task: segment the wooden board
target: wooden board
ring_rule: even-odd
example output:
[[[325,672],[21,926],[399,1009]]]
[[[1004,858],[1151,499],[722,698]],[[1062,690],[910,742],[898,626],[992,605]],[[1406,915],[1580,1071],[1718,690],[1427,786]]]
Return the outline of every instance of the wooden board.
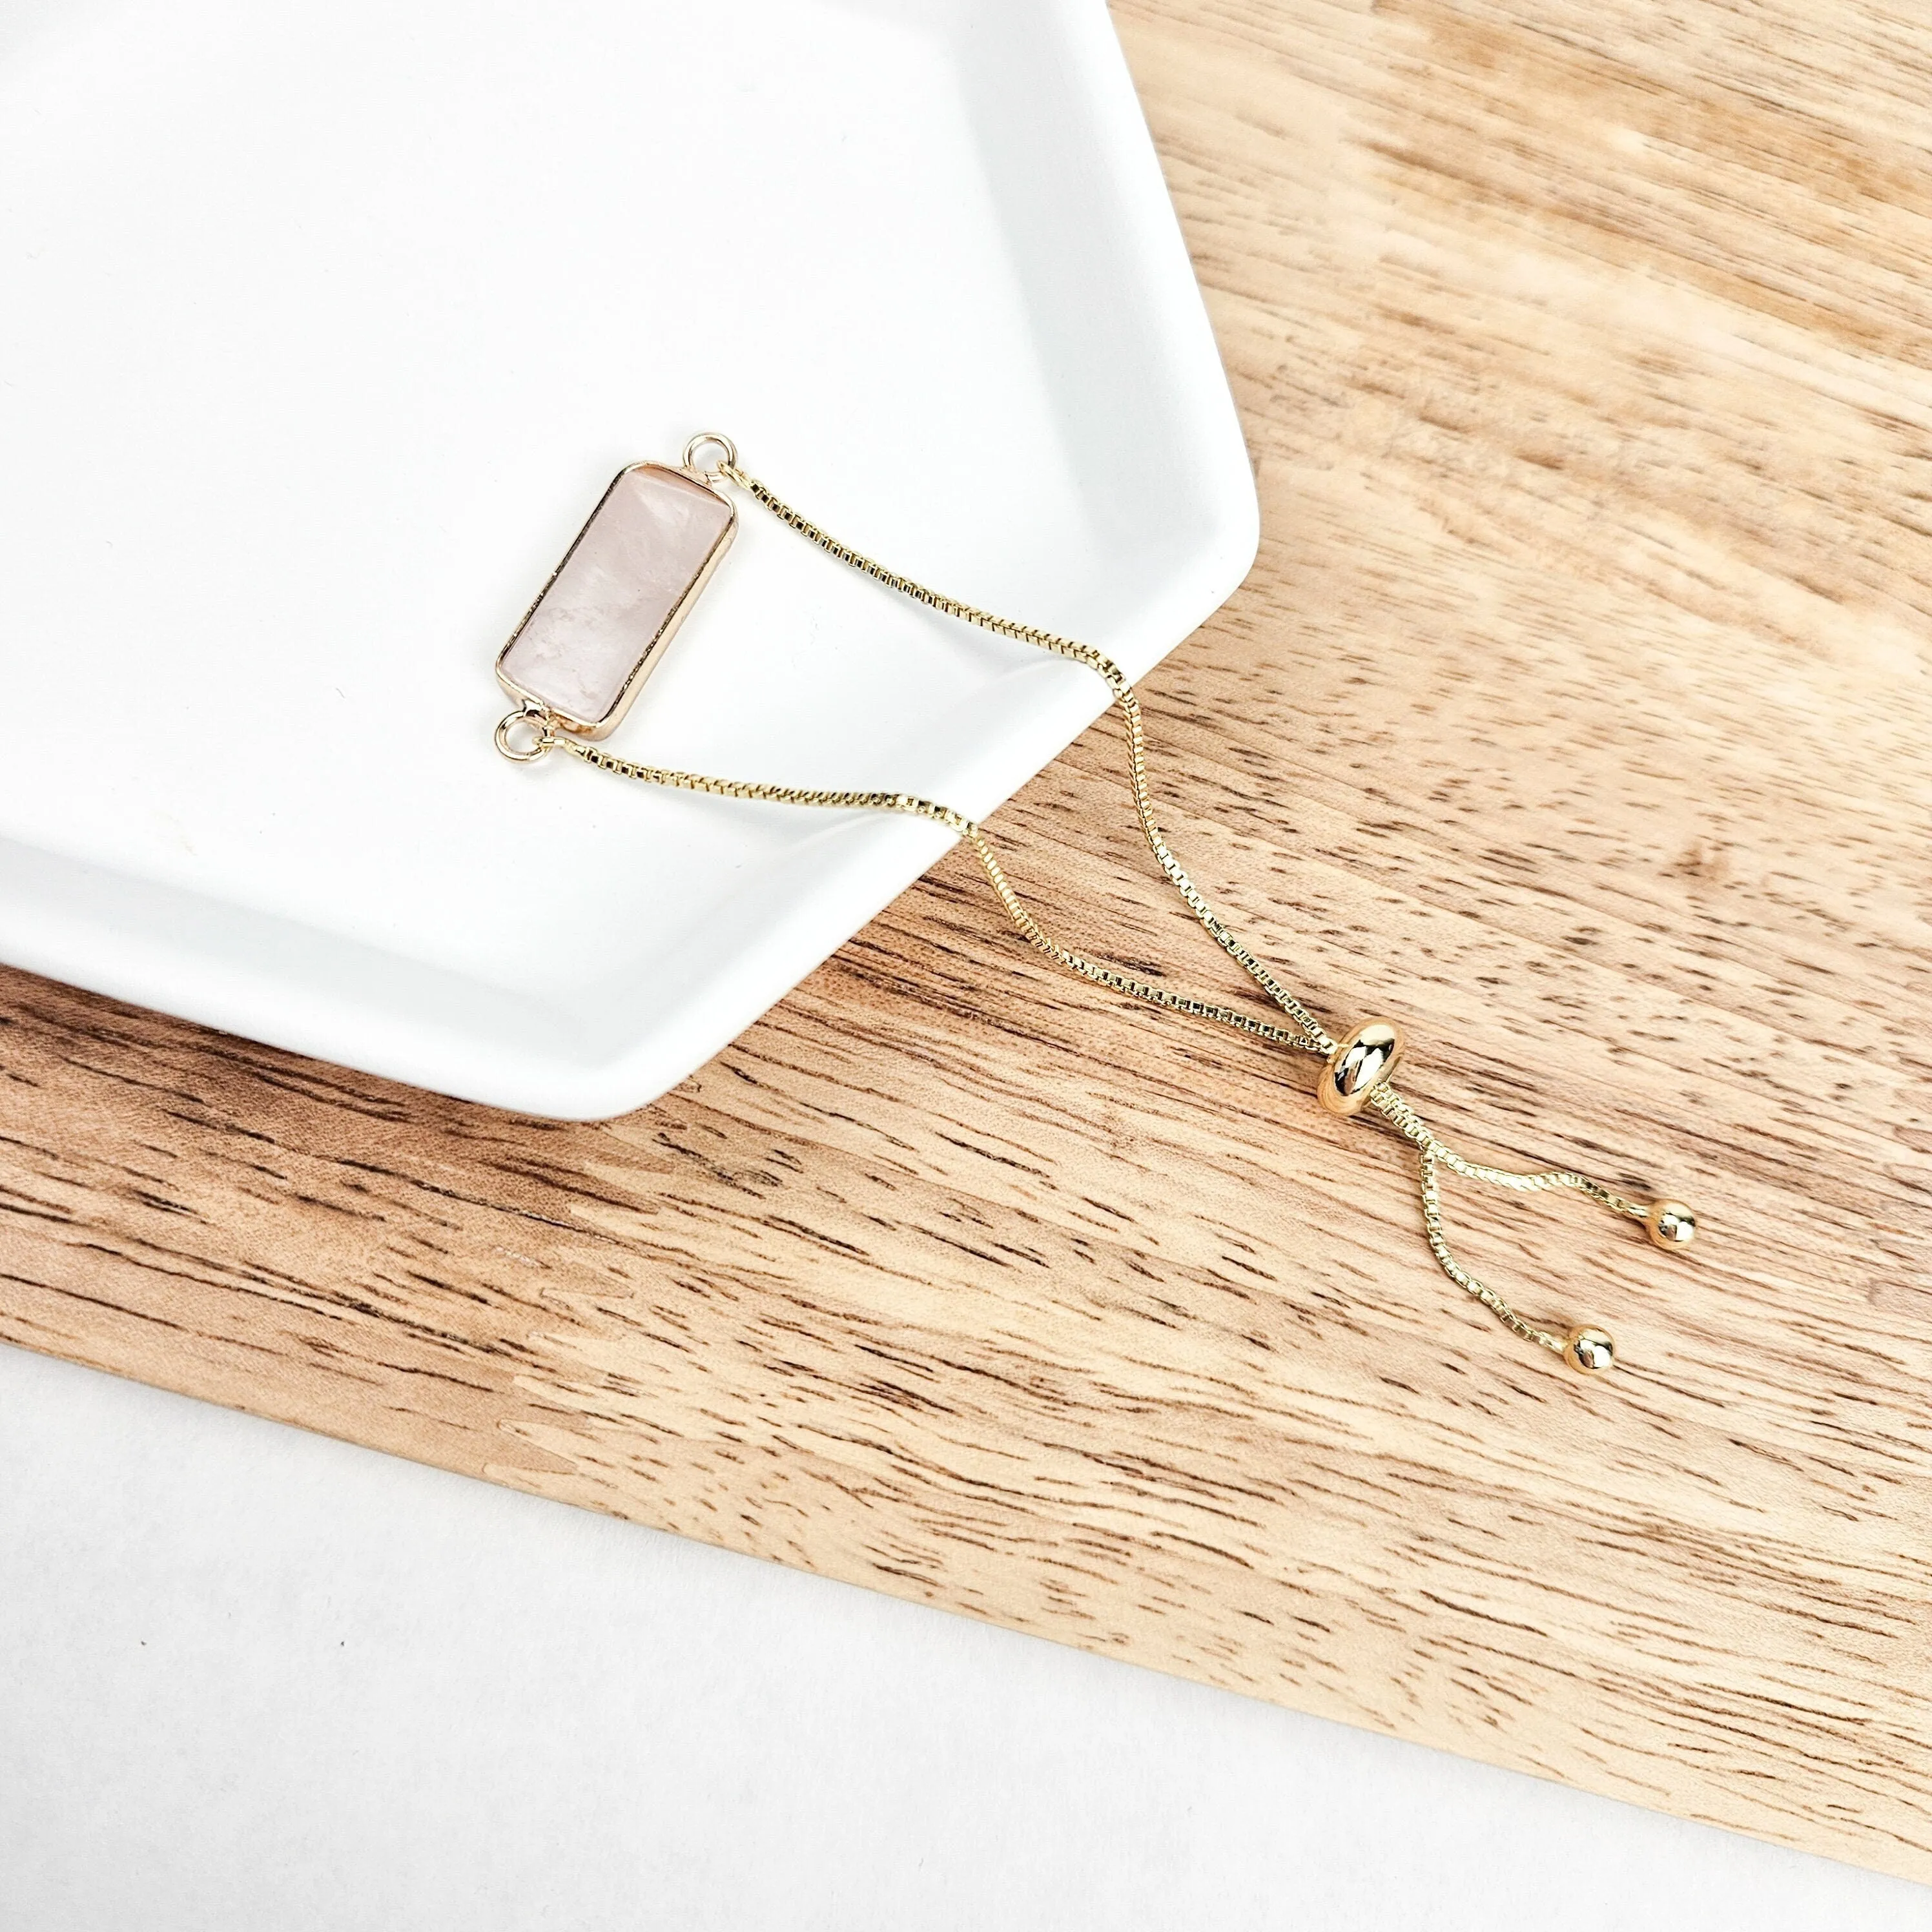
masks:
[[[1169,824],[1196,872],[1328,1015],[1407,1016],[1424,1110],[1508,1159],[1556,1158],[1695,1202],[1705,1231],[1694,1259],[1667,1258],[1584,1204],[1454,1198],[1471,1258],[1540,1315],[1603,1319],[1629,1366],[1592,1383],[1506,1336],[1432,1268],[1400,1144],[1310,1106],[1305,1063],[1120,1003],[1020,951],[957,854],[725,1054],[656,1108],[604,1126],[531,1123],[387,1086],[16,975],[0,983],[0,1334],[132,1376],[1286,1702],[1898,1873],[1932,1877],[1928,1547],[1932,1529],[1932,1140],[1928,829],[1932,18],[1906,0],[1130,0],[1120,20],[1210,300],[1258,461],[1268,536],[1252,582],[1147,690]],[[1074,932],[1234,998],[1233,980],[1150,876],[1101,727],[1000,815],[1014,868]]]

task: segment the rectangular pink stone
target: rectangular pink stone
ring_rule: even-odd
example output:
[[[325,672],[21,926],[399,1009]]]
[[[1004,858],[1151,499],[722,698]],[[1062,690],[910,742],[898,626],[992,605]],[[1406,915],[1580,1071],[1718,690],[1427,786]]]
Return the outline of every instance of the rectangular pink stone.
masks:
[[[736,514],[729,502],[680,470],[641,463],[619,472],[496,662],[498,679],[513,695],[541,704],[571,729],[598,738],[614,728],[729,544]]]

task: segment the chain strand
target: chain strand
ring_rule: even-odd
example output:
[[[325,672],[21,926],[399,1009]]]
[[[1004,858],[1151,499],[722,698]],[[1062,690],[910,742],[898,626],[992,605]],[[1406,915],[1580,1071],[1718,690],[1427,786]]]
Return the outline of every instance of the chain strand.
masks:
[[[910,794],[799,788],[725,779],[626,760],[568,734],[552,734],[548,740],[588,764],[621,777],[664,787],[752,801],[821,808],[872,810],[922,818],[951,830],[973,850],[1016,928],[1035,946],[1064,967],[1094,982],[1175,1012],[1215,1021],[1274,1043],[1309,1050],[1300,1034],[1234,1009],[1172,992],[1102,964],[1058,944],[1045,932],[1018,897],[979,825],[952,808]]]
[[[1335,1044],[1315,1015],[1283,987],[1267,966],[1242,945],[1198,892],[1165,840],[1154,811],[1148,779],[1144,727],[1137,694],[1118,664],[1093,646],[986,612],[896,574],[844,544],[812,523],[734,464],[726,464],[720,470],[778,518],[841,562],[898,593],[971,626],[1029,644],[1085,666],[1102,680],[1124,721],[1131,790],[1142,833],[1156,861],[1191,912],[1219,944],[1295,1023],[1308,1049],[1325,1058]]]

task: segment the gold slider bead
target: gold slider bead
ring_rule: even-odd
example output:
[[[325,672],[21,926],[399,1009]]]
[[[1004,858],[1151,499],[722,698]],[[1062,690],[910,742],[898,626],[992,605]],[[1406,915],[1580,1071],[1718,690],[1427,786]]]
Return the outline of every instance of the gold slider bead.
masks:
[[[1612,1337],[1606,1331],[1592,1327],[1576,1327],[1568,1331],[1564,1352],[1566,1358],[1574,1367],[1587,1374],[1606,1371],[1615,1365],[1615,1351]]]
[[[1328,1059],[1318,1084],[1318,1096],[1322,1108],[1336,1116],[1349,1117],[1360,1112],[1373,1091],[1390,1077],[1402,1054],[1405,1042],[1402,1030],[1394,1022],[1372,1018],[1363,1023],[1337,1045]]]
[[[1692,1210],[1679,1201],[1665,1199],[1652,1202],[1645,1216],[1645,1225],[1649,1240],[1659,1248],[1674,1251],[1688,1248],[1695,1238],[1696,1223]]]

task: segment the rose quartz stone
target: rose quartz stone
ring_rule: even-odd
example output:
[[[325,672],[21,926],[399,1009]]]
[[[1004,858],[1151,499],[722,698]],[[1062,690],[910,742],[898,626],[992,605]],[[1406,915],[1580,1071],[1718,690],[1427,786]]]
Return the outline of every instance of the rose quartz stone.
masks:
[[[532,698],[575,726],[600,733],[614,724],[728,540],[735,520],[732,506],[711,490],[674,469],[647,464],[628,469],[616,477],[554,577],[498,659],[499,677],[518,694]]]

